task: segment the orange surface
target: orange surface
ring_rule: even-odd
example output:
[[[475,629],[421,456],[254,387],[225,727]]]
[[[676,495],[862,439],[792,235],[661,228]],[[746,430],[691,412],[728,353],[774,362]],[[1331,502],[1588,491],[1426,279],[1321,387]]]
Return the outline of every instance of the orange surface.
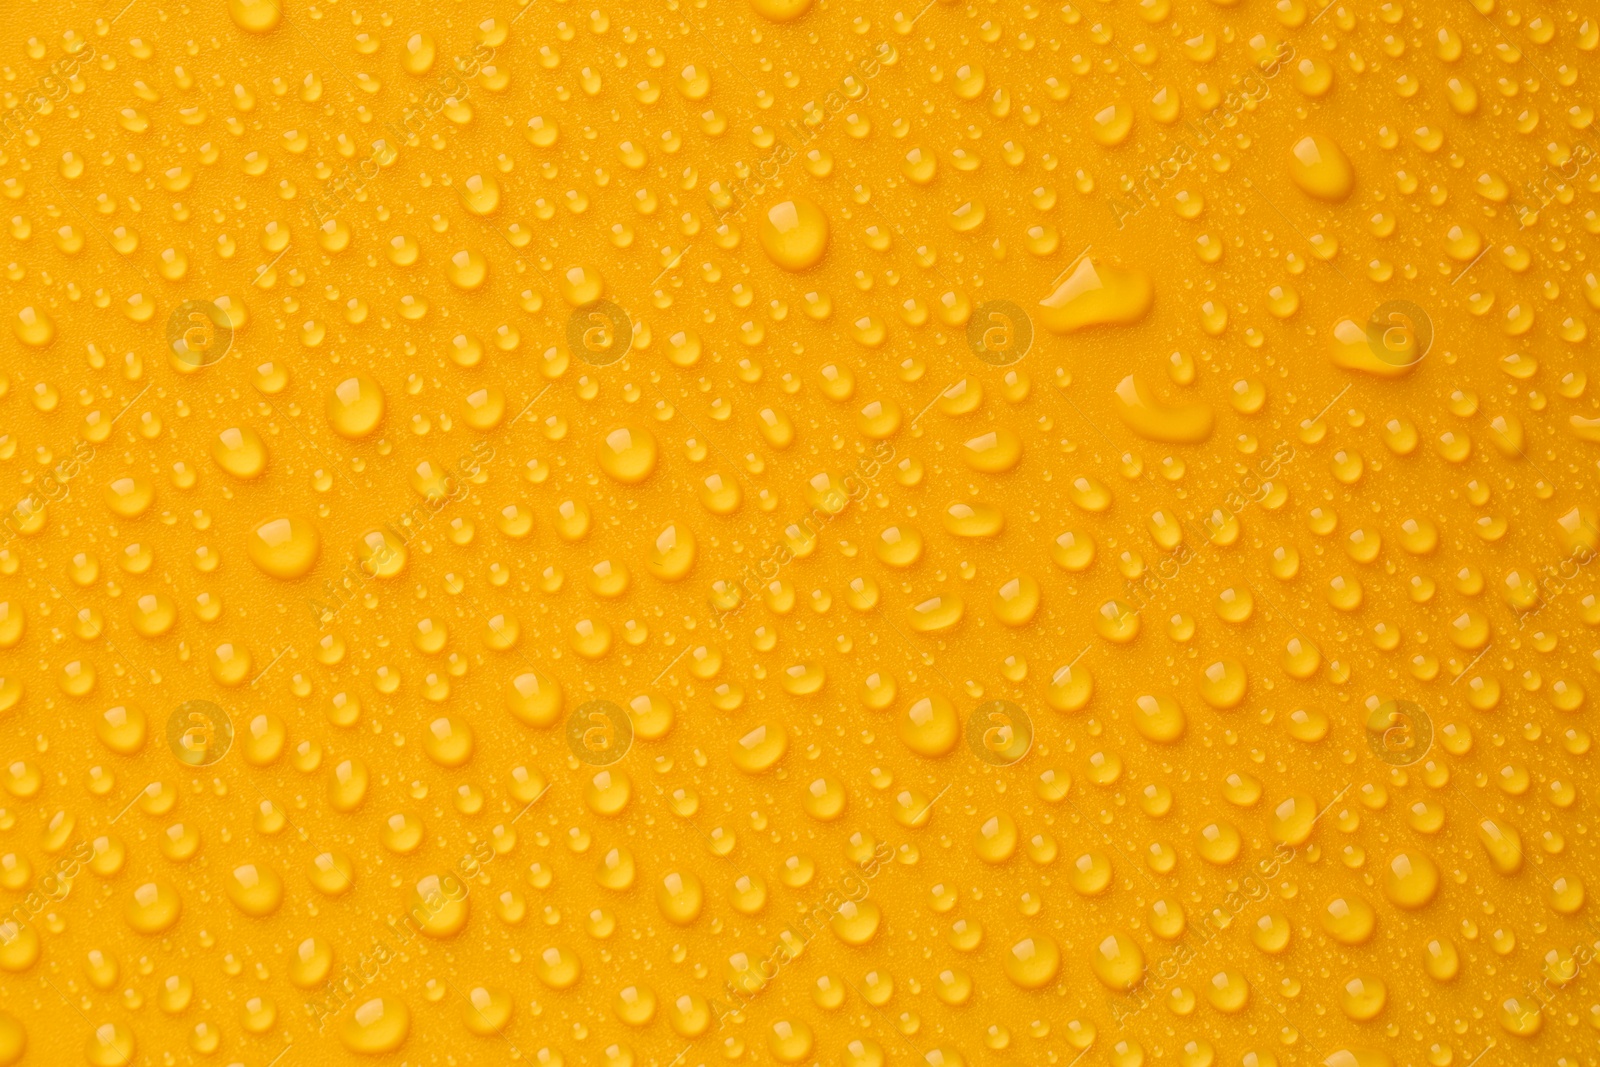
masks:
[[[0,335],[0,737],[0,1064],[350,1064],[698,1067],[715,1063],[1023,1067],[1572,1067],[1600,1065],[1591,704],[1600,653],[1600,405],[1591,391],[1600,175],[1594,120],[1600,17],[1577,4],[1139,0],[915,6],[812,0],[395,4],[42,0],[10,5],[0,79],[5,334]]]

